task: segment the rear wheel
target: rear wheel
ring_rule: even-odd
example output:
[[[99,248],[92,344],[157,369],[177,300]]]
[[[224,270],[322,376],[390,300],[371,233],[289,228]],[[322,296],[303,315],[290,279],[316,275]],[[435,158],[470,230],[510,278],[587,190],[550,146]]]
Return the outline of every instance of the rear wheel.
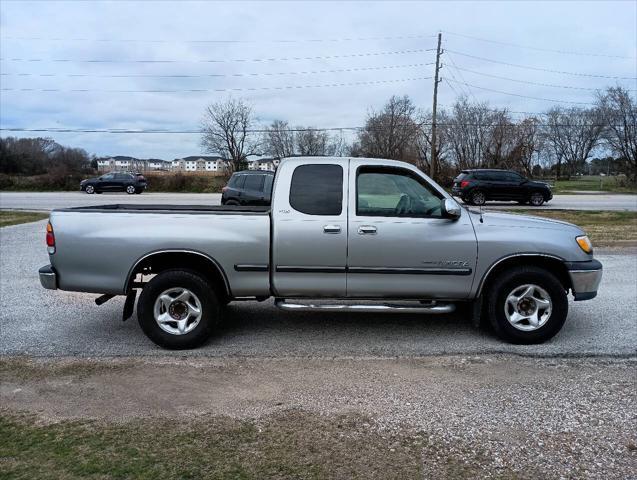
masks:
[[[125,190],[127,194],[135,194],[136,192],[136,187],[135,189],[134,185],[128,185]]]
[[[535,192],[533,193],[532,193],[529,200],[530,204],[537,207],[541,206],[544,202],[544,196],[539,192]]]
[[[146,335],[157,345],[170,349],[184,349],[195,348],[207,340],[213,332],[220,319],[219,301],[211,287],[204,278],[195,272],[187,270],[167,270],[154,277],[143,289],[139,299],[137,308],[139,324]]]
[[[485,204],[486,202],[486,197],[485,193],[479,190],[478,190],[471,193],[470,198],[471,203],[474,205],[480,206]]]
[[[91,194],[95,193],[95,187],[93,185],[89,185],[85,187],[85,190],[87,194]]]
[[[501,274],[490,287],[487,297],[487,307],[489,319],[497,335],[508,342],[519,344],[528,344],[541,343],[553,337],[562,328],[568,313],[568,302],[566,290],[559,280],[548,271],[534,267],[528,266],[514,268]]]

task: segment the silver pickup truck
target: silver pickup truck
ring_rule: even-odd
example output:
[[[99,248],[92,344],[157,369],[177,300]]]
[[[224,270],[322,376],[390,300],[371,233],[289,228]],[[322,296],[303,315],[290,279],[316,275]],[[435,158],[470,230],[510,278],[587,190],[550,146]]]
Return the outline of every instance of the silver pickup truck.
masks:
[[[125,295],[124,320],[132,315],[138,290],[137,314],[141,327],[151,340],[166,348],[192,348],[204,342],[214,331],[223,315],[223,306],[232,301],[275,299],[275,304],[283,310],[303,310],[428,313],[447,313],[464,304],[475,322],[487,319],[499,337],[513,343],[535,343],[547,340],[558,332],[567,318],[569,290],[576,301],[595,298],[602,274],[602,264],[593,258],[592,247],[583,230],[568,223],[518,215],[473,211],[460,206],[450,195],[415,167],[403,162],[361,158],[300,158],[283,159],[275,176],[271,207],[136,205],[113,205],[53,210],[47,229],[47,244],[51,264],[40,269],[40,281],[45,288],[103,294],[95,302],[100,304],[117,295]]]

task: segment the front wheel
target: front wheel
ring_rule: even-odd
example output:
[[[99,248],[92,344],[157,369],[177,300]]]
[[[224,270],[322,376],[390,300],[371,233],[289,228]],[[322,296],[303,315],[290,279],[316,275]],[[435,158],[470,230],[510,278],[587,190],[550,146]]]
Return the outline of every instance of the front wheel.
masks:
[[[566,290],[559,280],[551,273],[543,269],[530,266],[517,267],[500,274],[490,287],[487,299],[487,306],[489,319],[497,335],[505,341],[518,344],[530,344],[541,343],[551,338],[559,332],[565,322],[568,312],[568,302]]]
[[[125,190],[127,194],[135,194],[136,192],[136,188],[132,185],[128,185]]]
[[[95,193],[95,187],[93,185],[89,185],[85,187],[85,190],[87,194],[91,194]]]
[[[157,345],[170,349],[188,349],[197,347],[203,343],[210,337],[220,320],[220,311],[218,299],[208,282],[196,272],[187,270],[168,270],[158,274],[143,289],[139,299],[137,307],[139,324],[146,335]]]

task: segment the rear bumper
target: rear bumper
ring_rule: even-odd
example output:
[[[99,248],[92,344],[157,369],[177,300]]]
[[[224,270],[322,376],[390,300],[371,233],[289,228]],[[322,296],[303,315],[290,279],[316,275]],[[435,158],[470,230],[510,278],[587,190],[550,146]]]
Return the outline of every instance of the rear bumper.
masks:
[[[51,265],[47,265],[40,268],[39,271],[39,277],[41,285],[46,289],[57,290],[57,275],[55,271]]]
[[[595,260],[584,262],[567,262],[567,266],[572,286],[573,294],[575,301],[589,300],[596,297],[598,288],[602,278],[603,268],[601,263]]]

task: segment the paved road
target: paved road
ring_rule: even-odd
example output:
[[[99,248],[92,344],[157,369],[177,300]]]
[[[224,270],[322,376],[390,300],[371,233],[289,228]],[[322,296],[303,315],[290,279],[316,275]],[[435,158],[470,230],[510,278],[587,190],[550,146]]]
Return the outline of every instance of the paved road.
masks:
[[[588,302],[571,302],[569,318],[562,332],[547,344],[533,346],[516,346],[504,344],[489,334],[474,330],[462,316],[442,316],[302,313],[280,312],[269,302],[261,303],[249,302],[230,305],[223,331],[203,347],[187,354],[205,356],[316,357],[376,357],[417,356],[454,353],[471,354],[494,352],[509,352],[533,355],[635,355],[637,343],[637,291],[637,254],[616,252],[598,255],[606,270],[598,298]],[[51,356],[77,355],[81,356],[184,355],[159,349],[144,336],[134,318],[124,323],[120,321],[123,299],[118,297],[99,307],[94,304],[95,295],[45,290],[39,286],[37,269],[49,262],[44,247],[45,222],[0,228],[0,355],[21,354]]]
[[[220,201],[220,194],[146,193],[139,195],[128,195],[124,193],[113,193],[98,195],[89,195],[79,192],[0,192],[0,209],[49,210],[56,208],[64,208],[89,205],[97,205],[123,203],[154,204],[177,204],[184,205],[203,204],[218,205]],[[553,200],[543,207],[552,209],[589,210],[628,210],[637,211],[637,195],[615,194],[580,194],[576,195],[556,195]],[[519,206],[513,202],[490,202],[487,208],[531,208],[528,206]]]

